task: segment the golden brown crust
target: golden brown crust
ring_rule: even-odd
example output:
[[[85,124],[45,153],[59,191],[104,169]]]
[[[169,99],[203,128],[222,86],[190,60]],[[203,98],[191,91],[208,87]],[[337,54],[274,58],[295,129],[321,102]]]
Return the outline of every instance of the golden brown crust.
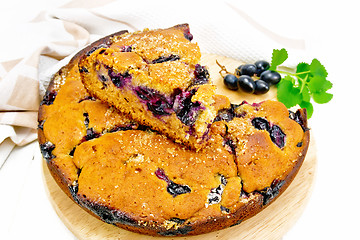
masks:
[[[91,96],[86,90],[81,81],[77,64],[84,55],[95,51],[103,45],[111,45],[112,39],[119,39],[120,32],[104,38],[88,46],[72,58],[70,62],[55,74],[39,109],[39,124],[38,133],[41,150],[51,174],[64,192],[75,202],[92,215],[106,222],[131,231],[151,235],[174,236],[199,234],[221,229],[238,224],[256,214],[273,202],[289,185],[296,175],[304,160],[309,144],[310,133],[307,127],[306,112],[303,108],[289,116],[288,110],[280,102],[268,101],[257,104],[248,104],[232,105],[225,96],[215,96],[214,108],[219,113],[210,127],[209,139],[201,150],[194,151],[134,121],[126,115]],[[185,32],[188,25],[179,25]],[[254,119],[260,120],[260,126]],[[269,128],[262,128],[263,124]],[[251,157],[257,154],[257,158]]]
[[[198,68],[204,68],[199,65],[200,53],[198,45],[190,41],[186,38],[184,25],[166,29],[146,30],[114,37],[111,46],[98,49],[84,56],[79,63],[80,74],[85,87],[94,96],[110,104],[139,122],[165,134],[175,140],[195,149],[199,149],[205,145],[209,126],[214,118],[216,113],[213,106],[213,96],[215,92],[215,87],[205,75],[199,79]]]

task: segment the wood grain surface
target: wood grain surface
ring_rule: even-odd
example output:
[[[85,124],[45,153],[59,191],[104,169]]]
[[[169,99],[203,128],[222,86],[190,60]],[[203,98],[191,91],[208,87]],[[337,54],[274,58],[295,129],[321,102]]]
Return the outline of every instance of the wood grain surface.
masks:
[[[303,164],[296,177],[286,191],[273,203],[255,216],[243,222],[239,225],[222,230],[197,236],[183,237],[153,237],[130,232],[100,221],[86,212],[71,200],[60,188],[52,177],[44,161],[43,164],[43,174],[45,187],[48,193],[49,199],[59,217],[71,232],[79,239],[99,240],[122,239],[129,239],[133,240],[144,239],[157,239],[196,240],[223,239],[264,240],[281,239],[284,234],[293,226],[301,215],[310,197],[315,179],[316,163],[316,145],[312,137],[307,155]],[[241,92],[241,90],[233,91],[226,89],[222,82],[222,78],[219,73],[220,67],[216,64],[216,60],[230,72],[234,72],[235,68],[241,64],[240,62],[226,57],[209,54],[203,54],[202,60],[202,64],[209,68],[210,75],[213,81],[217,86],[218,93],[226,95],[230,99],[232,103],[240,103],[244,100],[251,102],[259,102],[268,99],[276,99],[276,88],[272,88],[266,95],[254,95]]]

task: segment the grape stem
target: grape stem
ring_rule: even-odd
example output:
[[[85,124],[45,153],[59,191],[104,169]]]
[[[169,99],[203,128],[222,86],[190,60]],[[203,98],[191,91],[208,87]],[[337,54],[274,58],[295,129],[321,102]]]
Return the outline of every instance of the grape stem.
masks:
[[[219,73],[223,78],[224,76],[224,71],[226,74],[230,74],[232,73],[228,72],[226,68],[224,67],[226,66],[221,65],[216,59],[216,64],[220,67],[221,71],[220,69]]]

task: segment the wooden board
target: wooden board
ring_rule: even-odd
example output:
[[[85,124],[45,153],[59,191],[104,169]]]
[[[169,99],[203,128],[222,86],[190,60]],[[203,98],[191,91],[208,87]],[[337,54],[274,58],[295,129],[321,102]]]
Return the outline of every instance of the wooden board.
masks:
[[[316,167],[316,148],[313,137],[305,160],[299,172],[289,187],[277,200],[264,210],[252,218],[243,222],[239,225],[226,229],[202,235],[186,237],[151,237],[127,231],[101,221],[87,213],[71,200],[60,188],[52,177],[44,161],[43,164],[44,181],[50,201],[58,215],[71,232],[79,239],[99,240],[124,239],[138,240],[139,239],[161,239],[192,240],[227,239],[233,240],[238,239],[248,240],[253,239],[281,239],[284,234],[293,226],[302,213],[308,201],[312,191]],[[220,67],[215,63],[216,59],[221,64],[225,66],[229,72],[233,72],[240,62],[225,57],[209,54],[203,54],[202,63],[209,68],[211,78],[218,87],[218,93],[228,96],[233,103],[239,103],[245,100],[249,102],[258,102],[267,99],[276,99],[276,92],[275,88],[265,95],[255,95],[243,93],[240,91],[231,91],[225,88],[219,73]]]

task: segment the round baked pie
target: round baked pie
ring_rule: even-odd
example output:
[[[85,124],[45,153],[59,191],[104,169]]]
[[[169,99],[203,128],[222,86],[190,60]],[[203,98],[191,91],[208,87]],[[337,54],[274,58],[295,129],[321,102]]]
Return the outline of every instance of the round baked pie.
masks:
[[[166,29],[147,30],[131,33],[122,31],[103,38],[86,47],[73,57],[70,62],[55,74],[40,105],[38,134],[41,152],[53,177],[64,192],[86,211],[105,222],[135,232],[151,235],[174,236],[201,234],[236,225],[258,213],[276,199],[292,181],[304,160],[309,144],[306,110],[301,108],[295,112],[290,111],[280,102],[269,100],[257,103],[232,104],[227,97],[215,94],[215,86],[211,81],[207,68],[200,64],[200,50],[196,43],[191,42],[192,36],[186,23]]]

